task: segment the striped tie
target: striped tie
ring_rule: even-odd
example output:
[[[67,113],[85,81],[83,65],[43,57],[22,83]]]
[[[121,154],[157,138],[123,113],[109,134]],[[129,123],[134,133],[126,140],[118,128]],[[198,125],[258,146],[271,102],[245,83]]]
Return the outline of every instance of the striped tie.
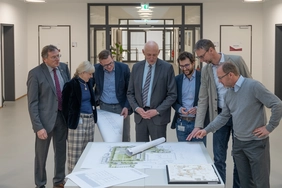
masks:
[[[147,102],[148,97],[148,93],[150,84],[151,76],[152,69],[152,65],[149,65],[149,69],[147,74],[144,86],[142,92],[142,97],[143,107],[145,107]]]

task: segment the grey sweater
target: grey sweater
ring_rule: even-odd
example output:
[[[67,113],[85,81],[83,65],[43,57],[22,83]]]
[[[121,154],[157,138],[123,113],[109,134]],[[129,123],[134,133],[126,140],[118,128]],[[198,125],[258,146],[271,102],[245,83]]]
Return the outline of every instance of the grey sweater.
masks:
[[[205,129],[207,133],[214,132],[227,123],[228,119],[232,116],[233,124],[234,136],[238,139],[242,141],[258,140],[266,138],[259,138],[253,134],[254,129],[266,125],[266,129],[271,132],[277,127],[281,119],[282,115],[282,103],[280,99],[275,95],[269,91],[259,82],[253,79],[245,78],[239,90],[236,92],[232,89],[228,89],[228,90],[225,96],[225,105],[222,111]],[[271,116],[268,125],[265,111],[264,106],[271,109]]]

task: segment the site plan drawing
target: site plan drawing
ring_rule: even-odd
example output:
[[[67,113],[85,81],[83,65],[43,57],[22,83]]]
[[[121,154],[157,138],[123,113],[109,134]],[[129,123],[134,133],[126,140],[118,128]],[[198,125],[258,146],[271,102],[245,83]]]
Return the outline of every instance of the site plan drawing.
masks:
[[[178,143],[163,143],[135,155],[131,156],[126,155],[126,149],[134,147],[143,144],[142,142],[138,143],[131,143],[121,142],[119,143],[103,143],[103,147],[97,147],[98,143],[93,143],[92,147],[94,148],[90,150],[81,166],[81,168],[118,168],[133,168],[144,169],[148,168],[157,169],[165,169],[167,164],[171,163],[178,164],[208,164],[205,156],[201,155],[201,147],[199,144],[187,143],[180,144]]]

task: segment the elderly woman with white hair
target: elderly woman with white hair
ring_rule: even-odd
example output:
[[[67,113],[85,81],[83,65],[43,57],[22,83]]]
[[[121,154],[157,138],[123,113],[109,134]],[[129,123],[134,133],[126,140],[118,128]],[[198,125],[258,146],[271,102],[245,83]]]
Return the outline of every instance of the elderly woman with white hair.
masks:
[[[62,92],[63,108],[62,110],[68,127],[68,172],[71,173],[78,160],[86,146],[88,142],[94,142],[94,132],[95,124],[97,121],[97,112],[95,102],[95,98],[93,90],[93,81],[92,76],[95,70],[94,66],[88,61],[84,61],[78,66],[74,75],[72,79],[64,85],[64,88]]]

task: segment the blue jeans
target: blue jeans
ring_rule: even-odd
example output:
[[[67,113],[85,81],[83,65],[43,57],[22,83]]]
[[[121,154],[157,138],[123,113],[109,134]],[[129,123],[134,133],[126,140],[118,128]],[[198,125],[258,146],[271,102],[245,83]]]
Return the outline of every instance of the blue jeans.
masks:
[[[226,182],[226,162],[228,146],[230,135],[232,132],[232,144],[233,142],[233,132],[232,128],[233,124],[232,122],[232,118],[230,118],[228,122],[222,127],[213,134],[213,147],[214,159],[214,163],[224,183]],[[233,188],[240,188],[240,183],[238,174],[236,166],[234,162],[233,181]],[[234,157],[233,160],[234,161]]]
[[[189,134],[193,131],[195,123],[195,121],[189,121],[189,122],[185,120],[183,120],[179,118],[178,118],[175,125],[176,129],[176,131],[177,137],[179,142],[187,141],[186,139]],[[194,138],[191,140],[192,142],[195,141],[203,141],[205,146],[206,144],[206,137],[202,138],[204,139],[198,139]]]

